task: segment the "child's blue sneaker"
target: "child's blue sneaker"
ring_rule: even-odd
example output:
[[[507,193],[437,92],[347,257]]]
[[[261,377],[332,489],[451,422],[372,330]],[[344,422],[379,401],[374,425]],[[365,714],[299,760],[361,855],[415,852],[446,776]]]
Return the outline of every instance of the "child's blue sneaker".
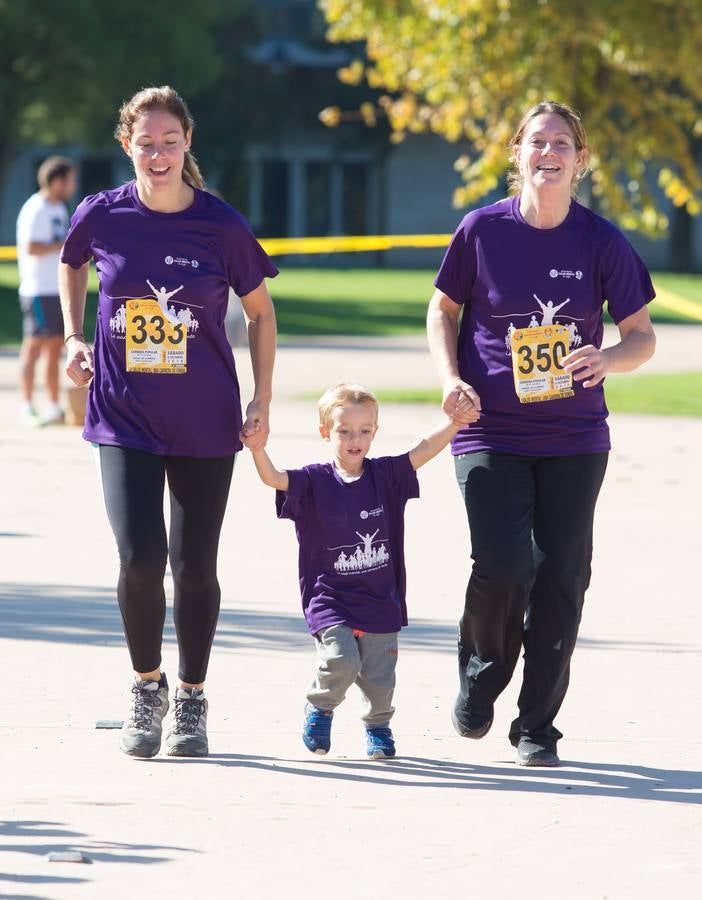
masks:
[[[305,705],[305,718],[302,735],[303,743],[313,753],[324,756],[330,750],[331,742],[330,737],[333,712],[318,709],[310,704]]]
[[[395,745],[391,729],[388,727],[366,728],[367,746],[367,756],[372,759],[377,759],[390,758],[394,757],[396,752]]]

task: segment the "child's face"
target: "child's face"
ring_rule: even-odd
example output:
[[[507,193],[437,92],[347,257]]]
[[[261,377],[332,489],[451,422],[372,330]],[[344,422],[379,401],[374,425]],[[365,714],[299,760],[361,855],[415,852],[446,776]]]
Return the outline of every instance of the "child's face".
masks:
[[[363,460],[367,454],[377,430],[377,413],[374,405],[367,403],[361,403],[333,408],[331,419],[326,425],[319,426],[322,438],[329,441],[337,464],[345,471],[356,474],[361,471]]]

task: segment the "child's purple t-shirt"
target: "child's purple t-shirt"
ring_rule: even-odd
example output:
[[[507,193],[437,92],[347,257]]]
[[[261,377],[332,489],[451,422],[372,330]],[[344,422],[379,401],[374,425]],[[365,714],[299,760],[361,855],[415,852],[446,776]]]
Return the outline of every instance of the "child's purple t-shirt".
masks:
[[[278,517],[294,520],[299,544],[299,577],[303,611],[311,634],[339,623],[371,633],[392,633],[407,624],[404,548],[404,508],[408,500],[419,496],[418,480],[407,453],[399,456],[365,459],[361,479],[345,484],[333,464],[316,464],[288,471],[289,487],[287,492],[277,491],[276,504]]]
[[[519,212],[519,197],[512,197],[468,213],[457,228],[435,280],[436,287],[455,302],[464,306],[458,338],[458,360],[460,377],[475,388],[482,402],[481,420],[456,434],[451,446],[454,455],[485,449],[532,456],[570,455],[606,451],[610,446],[603,384],[588,389],[573,381],[574,396],[521,405],[515,391],[510,348],[511,330],[560,323],[568,328],[570,350],[590,344],[600,348],[603,334],[602,308],[605,301],[616,324],[639,310],[656,295],[647,269],[627,240],[615,226],[573,200],[565,222],[550,230],[531,227]]]
[[[85,198],[75,212],[62,253],[61,261],[77,269],[93,257],[100,282],[94,352],[95,369],[88,400],[83,437],[96,443],[129,447],[163,455],[211,457],[228,455],[241,449],[239,434],[242,421],[238,380],[233,357],[224,328],[230,285],[240,297],[257,288],[265,277],[275,277],[277,270],[254,237],[245,219],[234,209],[207,192],[196,189],[192,206],[180,213],[157,213],[141,204],[133,181],[120,187]],[[178,373],[126,371],[126,306],[129,299],[151,298],[158,302],[155,290],[181,325],[187,344],[186,371]]]

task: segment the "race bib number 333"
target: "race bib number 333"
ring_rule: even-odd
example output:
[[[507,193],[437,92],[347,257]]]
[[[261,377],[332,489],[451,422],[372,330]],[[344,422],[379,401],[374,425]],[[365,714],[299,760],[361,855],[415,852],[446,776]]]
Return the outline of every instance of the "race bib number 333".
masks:
[[[567,329],[560,325],[547,325],[514,330],[511,339],[512,359],[515,389],[521,403],[539,402],[573,396],[572,375],[562,369],[561,360],[568,354],[569,338]]]
[[[128,372],[138,372],[156,374],[184,374],[187,370],[187,329],[184,323],[172,324],[164,314],[158,303],[154,299],[147,298],[126,300],[126,368]]]

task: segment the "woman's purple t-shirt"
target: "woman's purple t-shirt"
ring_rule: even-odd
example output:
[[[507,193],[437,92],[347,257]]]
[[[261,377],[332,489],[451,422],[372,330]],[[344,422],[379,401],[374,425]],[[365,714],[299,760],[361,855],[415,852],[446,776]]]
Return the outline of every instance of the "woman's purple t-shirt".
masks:
[[[94,352],[95,369],[88,400],[83,437],[96,443],[129,447],[163,455],[210,457],[229,455],[241,449],[239,436],[242,420],[238,381],[233,356],[223,328],[230,286],[242,297],[259,286],[265,277],[274,277],[278,272],[254,237],[245,219],[234,209],[207,192],[196,189],[192,205],[180,213],[157,213],[141,204],[133,181],[116,189],[86,197],[75,211],[61,257],[62,262],[78,269],[93,257],[100,282]],[[176,374],[166,372],[127,371],[127,307],[128,301],[144,298],[163,304],[186,343],[186,367]],[[144,333],[136,331],[138,341]]]
[[[464,306],[458,339],[458,363],[461,378],[473,386],[482,400],[481,420],[458,433],[452,443],[453,455],[489,449],[521,455],[554,456],[607,451],[610,447],[603,384],[588,389],[573,381],[574,396],[521,405],[514,388],[510,344],[512,330],[538,325],[561,324],[568,328],[570,350],[590,344],[600,347],[603,334],[602,308],[605,301],[616,324],[639,310],[656,295],[644,264],[620,231],[609,222],[573,200],[566,220],[554,229],[537,229],[525,222],[519,210],[519,197],[512,197],[466,214],[454,235],[435,281],[436,287],[456,303]]]
[[[287,492],[276,492],[277,516],[294,520],[299,544],[299,578],[303,610],[311,634],[333,625],[342,624],[371,633],[392,633],[407,624],[404,548],[404,509],[408,499],[419,497],[419,484],[407,453],[397,457],[365,458],[361,479],[345,484],[333,464],[316,464],[288,471],[289,487]]]

